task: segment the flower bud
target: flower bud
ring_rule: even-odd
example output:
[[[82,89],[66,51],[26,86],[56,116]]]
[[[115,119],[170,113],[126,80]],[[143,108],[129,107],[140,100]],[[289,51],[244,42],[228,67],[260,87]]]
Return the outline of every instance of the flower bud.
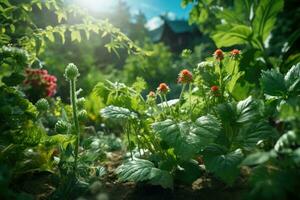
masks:
[[[69,63],[67,67],[66,67],[64,76],[68,79],[66,80],[73,80],[75,79],[80,75],[78,69],[76,65],[72,63],[70,63],[70,65]]]
[[[152,91],[151,90],[147,96],[147,98],[156,98],[156,96],[155,92]]]
[[[222,50],[221,49],[217,49],[214,53],[215,54],[213,54],[216,59],[216,60],[220,61],[224,59],[224,54]]]
[[[86,110],[82,110],[78,112],[78,120],[82,122],[86,121],[88,116],[87,111]]]
[[[237,49],[233,49],[230,53],[230,57],[235,60],[239,59],[240,57],[241,51]]]
[[[38,100],[35,105],[39,112],[44,112],[48,110],[49,109],[49,105],[48,101],[44,98],[42,98]]]
[[[167,84],[165,83],[161,83],[157,89],[157,92],[163,94],[165,94],[169,92],[170,90]]]
[[[76,103],[76,104],[78,108],[79,109],[83,109],[86,101],[84,97],[82,97],[78,99]]]
[[[68,122],[61,120],[59,120],[55,125],[55,131],[58,133],[62,134],[66,134],[68,133],[70,128],[70,124]]]
[[[193,76],[191,72],[189,70],[185,69],[181,71],[178,76],[178,83],[183,84],[187,84],[192,82],[193,80]]]

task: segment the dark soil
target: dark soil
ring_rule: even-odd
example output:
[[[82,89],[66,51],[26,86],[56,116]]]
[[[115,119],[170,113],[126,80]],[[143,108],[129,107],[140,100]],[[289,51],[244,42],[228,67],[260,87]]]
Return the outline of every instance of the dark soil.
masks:
[[[227,200],[235,200],[242,199],[246,193],[246,190],[242,188],[230,188],[219,182],[219,181],[207,179],[208,180],[199,179],[190,186],[176,184],[174,190],[164,189],[159,186],[154,186],[145,184],[123,183],[118,182],[114,170],[121,164],[123,157],[123,152],[116,152],[109,154],[108,159],[105,163],[108,173],[98,181],[91,185],[88,192],[77,198],[79,200],[197,200],[201,199],[208,200]],[[25,192],[35,197],[35,199],[48,199],[51,194],[55,189],[52,174],[44,172],[27,175],[18,180],[18,186],[13,188],[18,192]]]

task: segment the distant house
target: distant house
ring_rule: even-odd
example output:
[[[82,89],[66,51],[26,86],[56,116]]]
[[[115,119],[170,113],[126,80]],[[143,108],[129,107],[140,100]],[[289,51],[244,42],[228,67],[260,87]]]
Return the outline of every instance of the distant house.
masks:
[[[202,36],[202,35],[197,26],[193,25],[189,25],[187,21],[185,20],[170,20],[165,17],[161,16],[161,18],[163,21],[162,25],[157,28],[153,30],[149,31],[150,38],[151,38],[153,42],[162,42],[169,46],[172,51],[175,52],[180,53],[182,50],[187,48],[192,49],[195,45],[200,43]]]

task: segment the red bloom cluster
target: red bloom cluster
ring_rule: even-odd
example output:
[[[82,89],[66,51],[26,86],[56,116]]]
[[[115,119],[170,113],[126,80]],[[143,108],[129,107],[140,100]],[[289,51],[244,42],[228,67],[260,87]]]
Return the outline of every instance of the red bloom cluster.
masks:
[[[169,88],[167,84],[165,83],[160,83],[159,87],[157,89],[158,92],[161,93],[165,94],[165,93],[169,92]]]
[[[213,54],[215,58],[219,61],[223,60],[224,58],[224,54],[222,50],[221,49],[217,49],[214,53],[215,54]]]
[[[48,74],[48,72],[47,70],[39,69],[35,69],[27,68],[25,72],[26,78],[24,81],[24,85],[27,87],[31,87],[34,90],[38,91],[42,91],[44,97],[46,96],[50,97],[54,95],[56,92],[57,85],[56,83],[57,79],[55,76]]]
[[[178,83],[187,84],[192,82],[193,80],[193,76],[191,72],[189,70],[185,69],[181,71],[178,76]]]

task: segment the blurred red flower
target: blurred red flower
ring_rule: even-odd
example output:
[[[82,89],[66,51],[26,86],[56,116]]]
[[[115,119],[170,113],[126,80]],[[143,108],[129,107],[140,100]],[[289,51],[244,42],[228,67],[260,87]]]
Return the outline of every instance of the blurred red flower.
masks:
[[[191,83],[193,80],[193,76],[191,72],[189,70],[185,69],[181,71],[178,76],[178,83],[185,84]]]
[[[23,82],[26,94],[34,101],[35,101],[40,98],[45,97],[50,97],[54,96],[56,92],[57,85],[56,83],[57,79],[55,76],[48,74],[48,71],[43,69],[35,69],[27,68],[25,71],[25,78],[24,82]]]
[[[160,83],[159,87],[157,89],[158,92],[164,94],[168,92],[169,92],[169,88],[167,84],[165,83]]]
[[[223,60],[224,58],[224,54],[222,50],[221,49],[217,49],[214,53],[215,54],[213,54],[215,58],[219,61]]]

